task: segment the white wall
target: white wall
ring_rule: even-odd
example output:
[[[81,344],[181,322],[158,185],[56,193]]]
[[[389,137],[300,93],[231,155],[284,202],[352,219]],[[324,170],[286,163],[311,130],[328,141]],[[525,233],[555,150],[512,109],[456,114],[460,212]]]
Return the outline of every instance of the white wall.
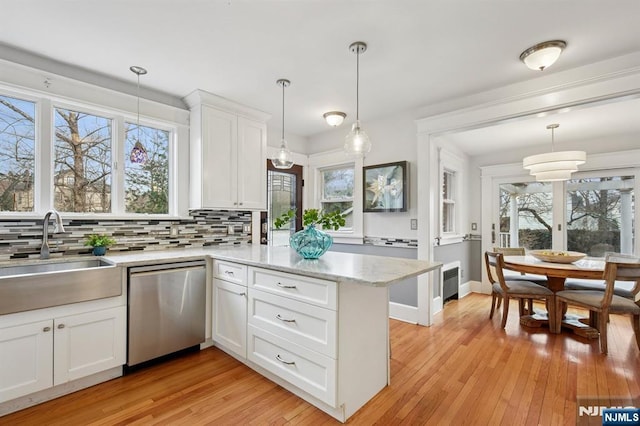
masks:
[[[307,155],[308,141],[306,137],[290,133],[285,132],[285,140],[290,151],[301,154]],[[277,127],[271,126],[269,121],[267,129],[267,146],[271,147],[280,148],[282,133],[281,127]],[[297,162],[296,160],[296,164],[302,164]],[[305,161],[303,165],[307,165]]]
[[[372,150],[364,160],[364,166],[380,164],[405,160],[409,162],[409,181],[408,212],[378,213],[364,213],[364,235],[368,237],[383,237],[413,239],[417,239],[417,232],[410,229],[410,219],[418,217],[417,210],[417,150],[415,118],[412,113],[402,113],[382,120],[370,121],[363,121],[362,126],[372,142]],[[342,126],[328,132],[308,137],[308,148],[310,154],[328,151],[342,148],[345,137],[349,132],[352,121],[346,120]],[[357,169],[356,173],[363,173]]]

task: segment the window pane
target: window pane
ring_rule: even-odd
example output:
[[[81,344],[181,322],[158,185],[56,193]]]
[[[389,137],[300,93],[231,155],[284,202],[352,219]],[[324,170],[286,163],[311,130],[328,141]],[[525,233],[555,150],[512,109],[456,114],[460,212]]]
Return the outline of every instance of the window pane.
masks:
[[[349,230],[353,228],[353,203],[354,181],[354,166],[326,169],[321,171],[322,179],[322,192],[321,209],[326,212],[340,211],[345,217],[345,226],[341,227],[340,230]]]
[[[297,215],[303,214],[298,209],[296,197],[296,175],[291,173],[268,170],[268,205],[271,207],[269,220],[270,220],[267,232],[270,245],[277,246],[288,246],[290,236],[296,231],[295,226],[295,221],[291,221],[286,225],[279,229],[275,229],[273,221],[291,209],[295,209]]]
[[[571,180],[567,182],[567,249],[586,253],[591,256],[602,256],[608,251],[633,254],[634,229],[633,225],[634,209],[634,176],[623,176],[621,177],[593,178]]]
[[[552,187],[550,183],[536,182],[528,183],[513,183],[500,185],[500,220],[499,239],[495,244],[501,247],[524,247],[531,250],[536,249],[549,249],[553,246],[551,241],[552,219]]]
[[[345,199],[345,198],[349,199],[353,197],[354,179],[354,167],[348,167],[344,168],[327,169],[322,171],[323,190],[323,194],[322,196],[324,200]]]
[[[455,204],[447,202],[443,203],[443,216],[442,220],[443,232],[448,233],[455,232],[455,228],[454,226],[455,220],[454,216]]]
[[[4,96],[0,96],[0,211],[29,212],[34,211],[35,134],[35,103],[19,99]]]
[[[127,213],[144,213],[165,214],[169,212],[168,204],[169,194],[169,160],[168,156],[170,132],[141,125],[139,135],[137,125],[132,123],[126,123],[125,166],[125,208]],[[138,140],[146,153],[146,161],[135,163],[131,161],[130,155]]]
[[[111,150],[111,120],[106,118],[70,110],[56,108],[55,113],[55,129],[54,200],[54,207],[60,211],[73,212],[111,212],[111,175],[112,171]]]

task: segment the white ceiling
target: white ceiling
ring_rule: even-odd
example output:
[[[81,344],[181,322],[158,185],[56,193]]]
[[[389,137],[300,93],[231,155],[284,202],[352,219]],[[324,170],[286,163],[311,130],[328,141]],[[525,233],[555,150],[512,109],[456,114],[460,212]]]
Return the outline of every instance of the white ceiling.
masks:
[[[526,68],[518,59],[520,53],[532,45],[550,39],[564,39],[569,45],[557,63],[545,71],[545,75],[640,51],[639,0],[517,0],[277,0],[3,0],[0,43],[127,82],[136,82],[128,67],[134,64],[144,67],[150,72],[141,78],[141,85],[181,98],[198,88],[273,114],[273,126],[278,127],[281,119],[281,90],[275,83],[278,78],[288,78],[293,83],[286,91],[286,131],[307,137],[328,130],[321,114],[332,109],[347,112],[347,125],[355,119],[355,56],[347,48],[354,41],[364,41],[370,46],[360,59],[360,117],[364,122],[399,112],[536,78],[541,74]],[[491,127],[461,134],[458,141],[472,155],[493,149],[506,138],[514,145],[549,141],[544,118],[526,125],[537,132],[527,132],[521,121],[500,128],[501,139]],[[635,119],[617,123],[607,122],[602,131],[625,126],[640,126],[636,113]],[[603,114],[593,110],[588,118],[575,118],[596,125]],[[615,117],[629,117],[625,111]]]

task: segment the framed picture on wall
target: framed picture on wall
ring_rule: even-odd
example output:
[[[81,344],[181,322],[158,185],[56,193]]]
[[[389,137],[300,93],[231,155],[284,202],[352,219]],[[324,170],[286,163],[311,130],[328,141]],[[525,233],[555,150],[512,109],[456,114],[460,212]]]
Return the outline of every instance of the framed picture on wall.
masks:
[[[407,211],[407,171],[408,165],[407,161],[389,163],[363,167],[363,212],[403,212]]]

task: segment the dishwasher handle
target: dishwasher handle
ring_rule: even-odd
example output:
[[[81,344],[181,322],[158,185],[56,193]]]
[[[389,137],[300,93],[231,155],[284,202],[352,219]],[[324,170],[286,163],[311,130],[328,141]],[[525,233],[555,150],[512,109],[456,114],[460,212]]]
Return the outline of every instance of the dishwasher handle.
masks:
[[[202,261],[193,261],[174,263],[168,263],[153,265],[134,267],[129,268],[129,275],[133,276],[151,272],[172,270],[171,271],[191,269],[198,269],[206,267],[206,263],[203,259]]]

